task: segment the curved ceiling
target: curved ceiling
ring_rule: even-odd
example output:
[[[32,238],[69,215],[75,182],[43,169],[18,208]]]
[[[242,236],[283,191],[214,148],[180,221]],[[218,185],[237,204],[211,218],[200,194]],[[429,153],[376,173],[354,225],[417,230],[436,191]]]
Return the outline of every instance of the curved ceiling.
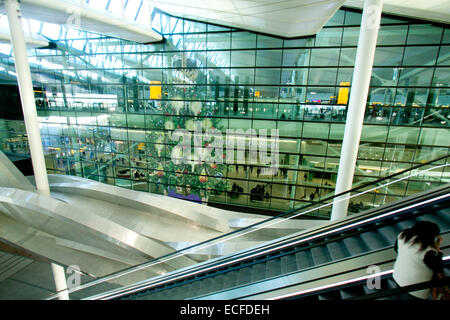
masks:
[[[285,38],[292,38],[316,35],[341,6],[363,9],[364,0],[211,0],[207,1],[201,0],[98,0],[94,1],[80,0],[22,0],[21,4],[24,16],[41,21],[59,24],[75,23],[79,28],[111,36],[143,43],[148,43],[162,40],[162,36],[152,29],[150,23],[155,7],[176,17],[186,18],[207,23],[242,29]],[[383,0],[383,12],[396,15],[449,24],[450,20],[450,0],[435,0],[431,1],[415,0]]]
[[[383,0],[383,12],[400,16],[437,22],[449,24],[450,22],[450,0],[433,0],[429,1],[417,0]],[[364,0],[345,0],[344,6],[362,9],[363,7]]]
[[[232,0],[190,0],[189,2],[184,0],[154,0],[154,5],[164,11],[175,16],[197,20],[204,22],[222,25],[288,38],[314,35],[318,32],[343,4],[346,0],[284,0],[280,1],[266,0],[246,0],[242,1]]]

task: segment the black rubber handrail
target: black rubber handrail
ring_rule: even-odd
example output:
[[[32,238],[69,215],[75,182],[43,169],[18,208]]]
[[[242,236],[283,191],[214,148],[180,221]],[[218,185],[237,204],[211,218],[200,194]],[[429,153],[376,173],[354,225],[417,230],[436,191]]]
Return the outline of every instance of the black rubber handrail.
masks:
[[[369,300],[383,298],[411,292],[435,287],[441,287],[446,286],[450,284],[450,276],[449,276],[438,279],[436,279],[429,281],[427,281],[406,286],[390,289],[381,290],[377,292],[360,296],[344,299],[342,300]]]
[[[328,197],[317,202],[308,204],[300,208],[293,209],[278,215],[233,231],[207,240],[179,250],[148,261],[138,265],[130,267],[88,282],[75,289],[69,290],[69,293],[84,289],[106,281],[116,275],[120,278],[120,274],[132,271],[134,269],[139,268],[144,269],[146,264],[156,263],[160,260],[166,259],[186,251],[188,251],[201,246],[240,232],[256,227],[273,220],[281,218],[294,213],[302,211],[311,207],[323,204],[327,201],[337,198],[343,195],[348,194],[384,181],[406,173],[411,171],[448,158],[450,157],[450,155],[445,155],[429,161],[390,175],[361,185],[340,193]],[[50,296],[49,299],[57,297],[57,293]]]

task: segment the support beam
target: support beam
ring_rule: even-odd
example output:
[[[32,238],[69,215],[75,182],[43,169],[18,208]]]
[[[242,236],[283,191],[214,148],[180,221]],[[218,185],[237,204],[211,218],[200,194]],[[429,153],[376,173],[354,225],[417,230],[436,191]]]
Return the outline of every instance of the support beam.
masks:
[[[20,6],[17,0],[5,0],[4,4],[7,14],[17,76],[17,78],[27,134],[37,190],[40,194],[50,197],[50,192],[47,175],[45,161],[37,116],[32,82],[30,68],[28,63],[26,43],[21,22],[21,15]],[[52,267],[56,289],[60,293],[59,299],[64,300],[68,300],[67,286],[63,267],[52,263]]]
[[[149,27],[143,27],[132,21],[126,21],[106,13],[98,12],[84,6],[84,1],[74,1],[52,0],[21,0],[24,13],[24,17],[55,24],[59,24],[72,25],[77,28],[96,32],[110,36],[140,43],[160,42],[163,38],[160,34]]]
[[[360,31],[350,97],[343,141],[336,187],[335,194],[341,193],[351,189],[354,175],[366,104],[371,76],[382,9],[382,0],[365,0]],[[333,205],[331,220],[333,221],[346,217],[350,194],[346,194],[335,199]]]

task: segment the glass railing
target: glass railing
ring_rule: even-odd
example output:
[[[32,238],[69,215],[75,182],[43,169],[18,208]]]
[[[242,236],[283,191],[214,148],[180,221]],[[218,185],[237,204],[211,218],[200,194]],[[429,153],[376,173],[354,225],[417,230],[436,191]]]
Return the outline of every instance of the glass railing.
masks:
[[[185,248],[138,265],[82,284],[74,288],[69,288],[69,293],[76,299],[87,298],[110,290],[137,284],[138,282],[157,283],[166,273],[187,268],[202,262],[239,252],[280,238],[279,230],[290,230],[282,236],[298,233],[301,228],[302,217],[317,210],[329,215],[334,202],[341,201],[344,195],[348,196],[351,206],[357,205],[365,197],[374,197],[377,207],[399,199],[399,196],[388,196],[390,190],[394,188],[403,188],[405,197],[411,195],[409,185],[415,177],[426,176],[430,178],[421,189],[426,190],[442,185],[450,178],[450,165],[449,160],[450,154],[376,180],[355,187],[349,191],[327,197],[316,203],[311,203],[301,208],[295,209],[259,222],[240,226],[237,230]],[[440,179],[434,182],[431,178],[440,174]],[[47,299],[56,299],[57,295],[52,295]]]

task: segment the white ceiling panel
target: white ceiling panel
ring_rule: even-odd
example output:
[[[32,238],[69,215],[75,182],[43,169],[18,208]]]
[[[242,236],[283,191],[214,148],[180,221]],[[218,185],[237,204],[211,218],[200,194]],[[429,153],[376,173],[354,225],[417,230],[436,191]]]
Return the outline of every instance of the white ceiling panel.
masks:
[[[295,37],[308,36],[317,34],[320,30],[342,5],[346,0],[287,0],[275,1],[271,0],[249,1],[225,0],[212,0],[208,1],[200,0],[156,0],[152,3],[162,10],[176,16],[232,27],[269,34],[288,38]]]
[[[153,30],[128,21],[123,20],[108,14],[107,12],[100,12],[92,10],[88,7],[82,7],[74,5],[66,1],[58,0],[21,0],[21,8],[23,17],[55,24],[71,24],[76,28],[86,30],[141,43],[147,43],[161,41],[163,37]]]
[[[450,22],[450,0],[383,0],[383,12],[400,16],[437,22],[449,24]],[[350,7],[362,9],[364,1],[362,0],[346,0],[344,5]]]

